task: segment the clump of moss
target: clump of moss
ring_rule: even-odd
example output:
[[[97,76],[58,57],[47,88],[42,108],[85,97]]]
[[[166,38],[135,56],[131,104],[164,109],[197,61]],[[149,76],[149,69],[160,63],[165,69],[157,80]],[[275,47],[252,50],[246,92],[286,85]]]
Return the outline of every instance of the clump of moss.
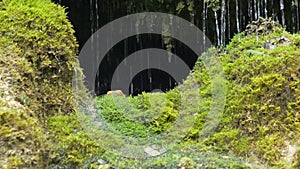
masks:
[[[48,0],[31,0],[27,1],[23,0],[8,0],[0,2],[0,27],[1,43],[0,47],[1,51],[0,60],[1,69],[6,73],[1,77],[4,79],[9,79],[9,82],[14,89],[16,100],[40,117],[45,116],[55,115],[59,110],[67,115],[74,110],[74,105],[72,101],[71,84],[74,68],[77,68],[77,62],[76,55],[78,46],[74,36],[72,26],[68,20],[64,9]]]
[[[223,119],[217,132],[210,139],[206,140],[208,145],[214,144],[218,150],[225,152],[233,152],[241,156],[258,158],[261,162],[274,167],[287,167],[285,150],[287,146],[285,142],[289,141],[296,142],[299,136],[300,124],[300,115],[299,117],[300,107],[299,101],[300,95],[300,64],[299,34],[291,34],[287,32],[282,28],[276,28],[266,36],[246,35],[242,33],[235,36],[231,42],[223,52],[219,54],[224,66],[225,73],[228,81],[228,86],[227,101]],[[276,39],[286,39],[291,43],[276,43],[275,48],[265,48],[264,44],[269,41],[276,41]],[[236,131],[234,135],[225,133],[232,133]]]
[[[218,127],[212,136],[200,141],[199,144],[205,149],[227,154],[233,154],[248,159],[250,165],[263,164],[269,167],[278,168],[283,168],[299,165],[298,159],[298,153],[294,154],[293,159],[287,159],[288,155],[287,148],[289,142],[297,145],[300,127],[300,118],[299,114],[300,110],[300,64],[300,34],[293,35],[287,32],[276,23],[272,23],[271,28],[263,31],[259,37],[255,34],[244,32],[236,35],[231,42],[224,50],[211,49],[206,55],[218,56],[221,60],[225,73],[227,81],[227,96],[224,114]],[[191,81],[187,80],[183,85],[199,85],[199,90],[193,92],[198,92],[204,98],[195,113],[197,118],[192,128],[184,140],[190,143],[198,140],[204,125],[207,114],[210,109],[213,102],[210,96],[212,95],[211,78],[208,71],[200,59],[190,76],[194,76],[197,81]],[[152,119],[153,123],[145,123],[151,128],[161,132],[167,128],[158,127],[172,125],[172,120],[170,117],[178,118],[177,106],[180,105],[177,88],[165,94],[169,101],[168,105],[172,105],[170,110],[170,114],[163,114],[164,110],[158,109],[162,106],[153,109],[162,112],[161,116]],[[136,98],[140,98],[133,103],[142,110],[147,112],[149,104],[147,100],[150,95],[144,94]],[[242,167],[249,168],[239,163],[232,162],[228,168]],[[266,42],[272,42],[273,48],[266,47]],[[106,115],[111,110],[104,108]],[[157,123],[156,127],[150,125]],[[188,110],[180,112],[183,113],[188,112]],[[164,166],[163,161],[159,163]],[[290,165],[288,161],[293,161]],[[261,23],[260,19],[257,23]]]
[[[47,122],[49,117],[59,114],[64,115],[68,115],[74,113],[75,108],[72,98],[72,88],[71,84],[74,68],[79,70],[76,55],[78,46],[73,34],[74,32],[71,25],[66,16],[65,9],[53,3],[49,0],[2,0],[0,3],[0,105],[0,131],[1,157],[0,168],[46,168],[58,162],[59,148],[55,149],[56,143],[51,134],[55,133],[53,128],[48,129]],[[60,135],[64,138],[64,134]]]

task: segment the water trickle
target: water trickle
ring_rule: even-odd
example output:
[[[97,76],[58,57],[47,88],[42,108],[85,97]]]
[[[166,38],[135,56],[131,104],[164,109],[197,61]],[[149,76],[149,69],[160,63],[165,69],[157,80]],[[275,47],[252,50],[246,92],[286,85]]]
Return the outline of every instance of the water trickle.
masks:
[[[206,28],[207,14],[207,7],[205,1],[203,1],[203,5],[202,18],[202,30],[204,34],[205,35],[206,35]],[[207,36],[203,36],[203,40],[204,46],[206,43],[206,37]]]
[[[217,10],[216,9],[212,10],[214,11],[215,21],[216,30],[217,40],[217,45],[220,46],[220,32],[219,28],[218,19]]]
[[[98,4],[98,0],[96,0],[95,4],[96,18],[96,23],[95,27],[96,25],[96,30],[100,29],[99,28],[99,13]]]
[[[265,17],[268,17],[267,4],[267,0],[264,0],[264,9]]]
[[[295,23],[294,8],[295,10],[294,6],[294,2],[295,4],[294,0],[292,0],[291,8],[292,10],[291,14],[292,20],[292,22]],[[293,26],[292,30],[293,28],[293,33],[295,33],[296,29],[296,24],[294,24],[293,25],[292,28]]]
[[[280,5],[281,17],[282,25],[284,26],[285,25],[285,21],[284,8],[284,4],[283,0],[280,0]]]
[[[225,0],[222,0],[221,11],[221,38],[220,36],[221,45],[224,45],[225,43],[225,32],[226,24],[226,20],[225,16],[226,12],[225,5],[226,7],[225,2]]]
[[[261,16],[260,11],[260,7],[261,9],[260,5],[262,1],[260,1],[262,0],[258,1],[257,6],[257,18],[259,18]]]
[[[90,0],[90,15],[91,29],[91,35],[94,31],[94,20],[93,11],[94,3],[93,5],[93,0]]]
[[[253,5],[254,9],[253,7],[254,12],[253,10],[254,14],[254,20],[257,20],[258,16],[257,15],[257,4],[256,0],[253,1]]]
[[[237,30],[238,34],[240,32],[240,28],[239,17],[239,7],[238,0],[236,0],[236,18]]]
[[[133,94],[133,83],[131,83],[130,86],[130,93]]]

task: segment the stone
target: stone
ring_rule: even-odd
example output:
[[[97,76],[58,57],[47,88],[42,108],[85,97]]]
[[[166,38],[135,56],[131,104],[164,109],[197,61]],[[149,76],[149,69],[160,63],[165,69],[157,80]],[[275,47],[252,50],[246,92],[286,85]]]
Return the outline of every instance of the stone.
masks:
[[[164,148],[159,150],[160,149],[156,149],[155,146],[149,146],[144,148],[144,152],[153,157],[156,156],[160,155],[165,152],[165,149]]]
[[[120,90],[111,90],[113,91],[109,91],[108,90],[107,95],[118,96],[124,96],[124,93]]]

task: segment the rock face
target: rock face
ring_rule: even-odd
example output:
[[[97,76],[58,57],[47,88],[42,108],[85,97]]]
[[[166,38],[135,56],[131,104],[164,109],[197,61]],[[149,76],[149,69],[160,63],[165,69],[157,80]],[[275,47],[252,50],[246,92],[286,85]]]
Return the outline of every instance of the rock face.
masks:
[[[118,96],[124,96],[124,93],[120,90],[111,90],[113,91],[109,91],[108,90],[107,95]]]

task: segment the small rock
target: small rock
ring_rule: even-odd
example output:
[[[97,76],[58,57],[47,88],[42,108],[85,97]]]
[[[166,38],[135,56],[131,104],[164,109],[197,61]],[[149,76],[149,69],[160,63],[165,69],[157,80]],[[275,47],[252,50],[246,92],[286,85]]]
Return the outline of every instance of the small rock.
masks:
[[[266,49],[270,49],[271,50],[276,48],[278,46],[271,44],[273,43],[267,42],[264,44],[264,48]]]
[[[124,96],[124,93],[120,90],[111,90],[113,91],[109,91],[108,90],[107,95],[118,96]]]
[[[107,163],[102,159],[98,159],[98,161],[97,162],[102,165]]]
[[[150,155],[151,156],[157,156],[163,153],[151,147],[145,147],[144,150],[144,152]]]
[[[103,164],[105,165],[100,165],[98,169],[110,169],[111,167],[111,165],[107,164]]]

